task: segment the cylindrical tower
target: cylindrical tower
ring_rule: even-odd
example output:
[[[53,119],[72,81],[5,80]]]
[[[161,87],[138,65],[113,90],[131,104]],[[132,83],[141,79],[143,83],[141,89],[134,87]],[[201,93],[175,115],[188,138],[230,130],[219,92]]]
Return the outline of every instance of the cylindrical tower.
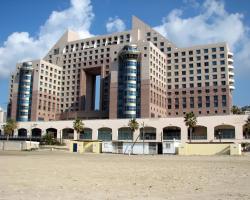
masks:
[[[30,119],[31,110],[32,90],[32,77],[33,71],[32,62],[24,62],[21,67],[20,70],[19,78],[19,82],[17,106],[17,121],[29,121]]]
[[[119,61],[118,90],[118,118],[134,118],[139,117],[138,103],[139,99],[138,97],[139,95],[139,86],[138,82],[140,81],[139,74],[139,57],[140,53],[138,50],[136,45],[126,45],[122,50],[120,53],[119,57]]]

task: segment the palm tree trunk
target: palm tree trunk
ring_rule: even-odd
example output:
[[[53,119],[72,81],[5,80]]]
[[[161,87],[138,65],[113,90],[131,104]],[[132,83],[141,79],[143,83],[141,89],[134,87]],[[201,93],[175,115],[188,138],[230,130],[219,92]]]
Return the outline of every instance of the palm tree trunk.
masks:
[[[192,127],[190,127],[190,142],[191,144],[192,136]]]
[[[133,155],[133,148],[135,144],[140,136],[140,133],[132,144],[131,147],[131,152]],[[134,131],[133,134],[134,136]]]

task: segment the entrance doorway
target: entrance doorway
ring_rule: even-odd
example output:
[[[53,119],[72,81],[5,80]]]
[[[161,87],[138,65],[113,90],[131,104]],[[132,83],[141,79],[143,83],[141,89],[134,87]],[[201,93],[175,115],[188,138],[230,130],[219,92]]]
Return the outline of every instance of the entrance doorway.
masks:
[[[162,143],[158,143],[158,154],[162,154],[163,152],[162,146],[163,148]]]
[[[77,152],[77,143],[73,143],[73,152]]]

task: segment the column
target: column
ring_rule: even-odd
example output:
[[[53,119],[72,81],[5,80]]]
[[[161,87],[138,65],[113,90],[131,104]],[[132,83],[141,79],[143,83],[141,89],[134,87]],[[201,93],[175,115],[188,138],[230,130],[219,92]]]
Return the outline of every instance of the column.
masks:
[[[118,130],[116,129],[112,129],[112,141],[117,141],[118,139]]]
[[[188,142],[188,128],[186,126],[182,126],[181,129],[181,141],[182,143],[187,142]]]
[[[235,139],[238,140],[243,140],[243,125],[236,125],[235,128]]]
[[[98,140],[98,129],[92,129],[92,140]]]
[[[207,129],[207,139],[210,143],[211,142],[215,139],[214,136],[214,127],[208,126]]]

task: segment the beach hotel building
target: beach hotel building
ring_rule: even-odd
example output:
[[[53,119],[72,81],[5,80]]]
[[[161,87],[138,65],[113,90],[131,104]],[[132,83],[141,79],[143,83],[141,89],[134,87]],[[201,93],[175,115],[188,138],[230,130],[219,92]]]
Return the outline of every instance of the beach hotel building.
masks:
[[[19,121],[43,121],[73,119],[77,117],[84,119],[148,118],[154,118],[183,116],[187,112],[193,112],[198,116],[224,114],[229,114],[232,103],[232,91],[234,87],[233,56],[226,43],[221,43],[182,48],[177,47],[171,42],[136,17],[133,17],[132,30],[108,35],[98,36],[86,39],[79,39],[77,33],[67,31],[50,50],[45,57],[41,59],[17,64],[17,69],[11,77],[8,116]],[[95,100],[99,95],[98,106]],[[95,80],[100,77],[100,82]]]
[[[128,119],[137,118],[140,123],[145,121],[145,139],[156,142],[173,139],[187,141],[189,136],[182,117],[188,112],[193,112],[198,118],[198,125],[192,139],[208,142],[217,140],[218,134],[222,134],[223,139],[244,141],[243,128],[246,116],[233,116],[229,114],[232,103],[232,92],[234,88],[234,77],[233,56],[226,43],[220,43],[182,48],[178,47],[146,24],[137,18],[132,18],[132,30],[84,39],[80,39],[76,33],[68,31],[61,37],[44,58],[17,64],[16,70],[11,77],[8,111],[8,117],[15,119],[19,122],[19,130],[14,134],[21,135],[33,134],[39,136],[49,130],[54,132],[56,138],[74,139],[74,132],[71,119],[79,118],[83,119],[86,128],[82,136],[84,139],[117,140],[133,140],[135,136],[133,136],[128,128]]]

